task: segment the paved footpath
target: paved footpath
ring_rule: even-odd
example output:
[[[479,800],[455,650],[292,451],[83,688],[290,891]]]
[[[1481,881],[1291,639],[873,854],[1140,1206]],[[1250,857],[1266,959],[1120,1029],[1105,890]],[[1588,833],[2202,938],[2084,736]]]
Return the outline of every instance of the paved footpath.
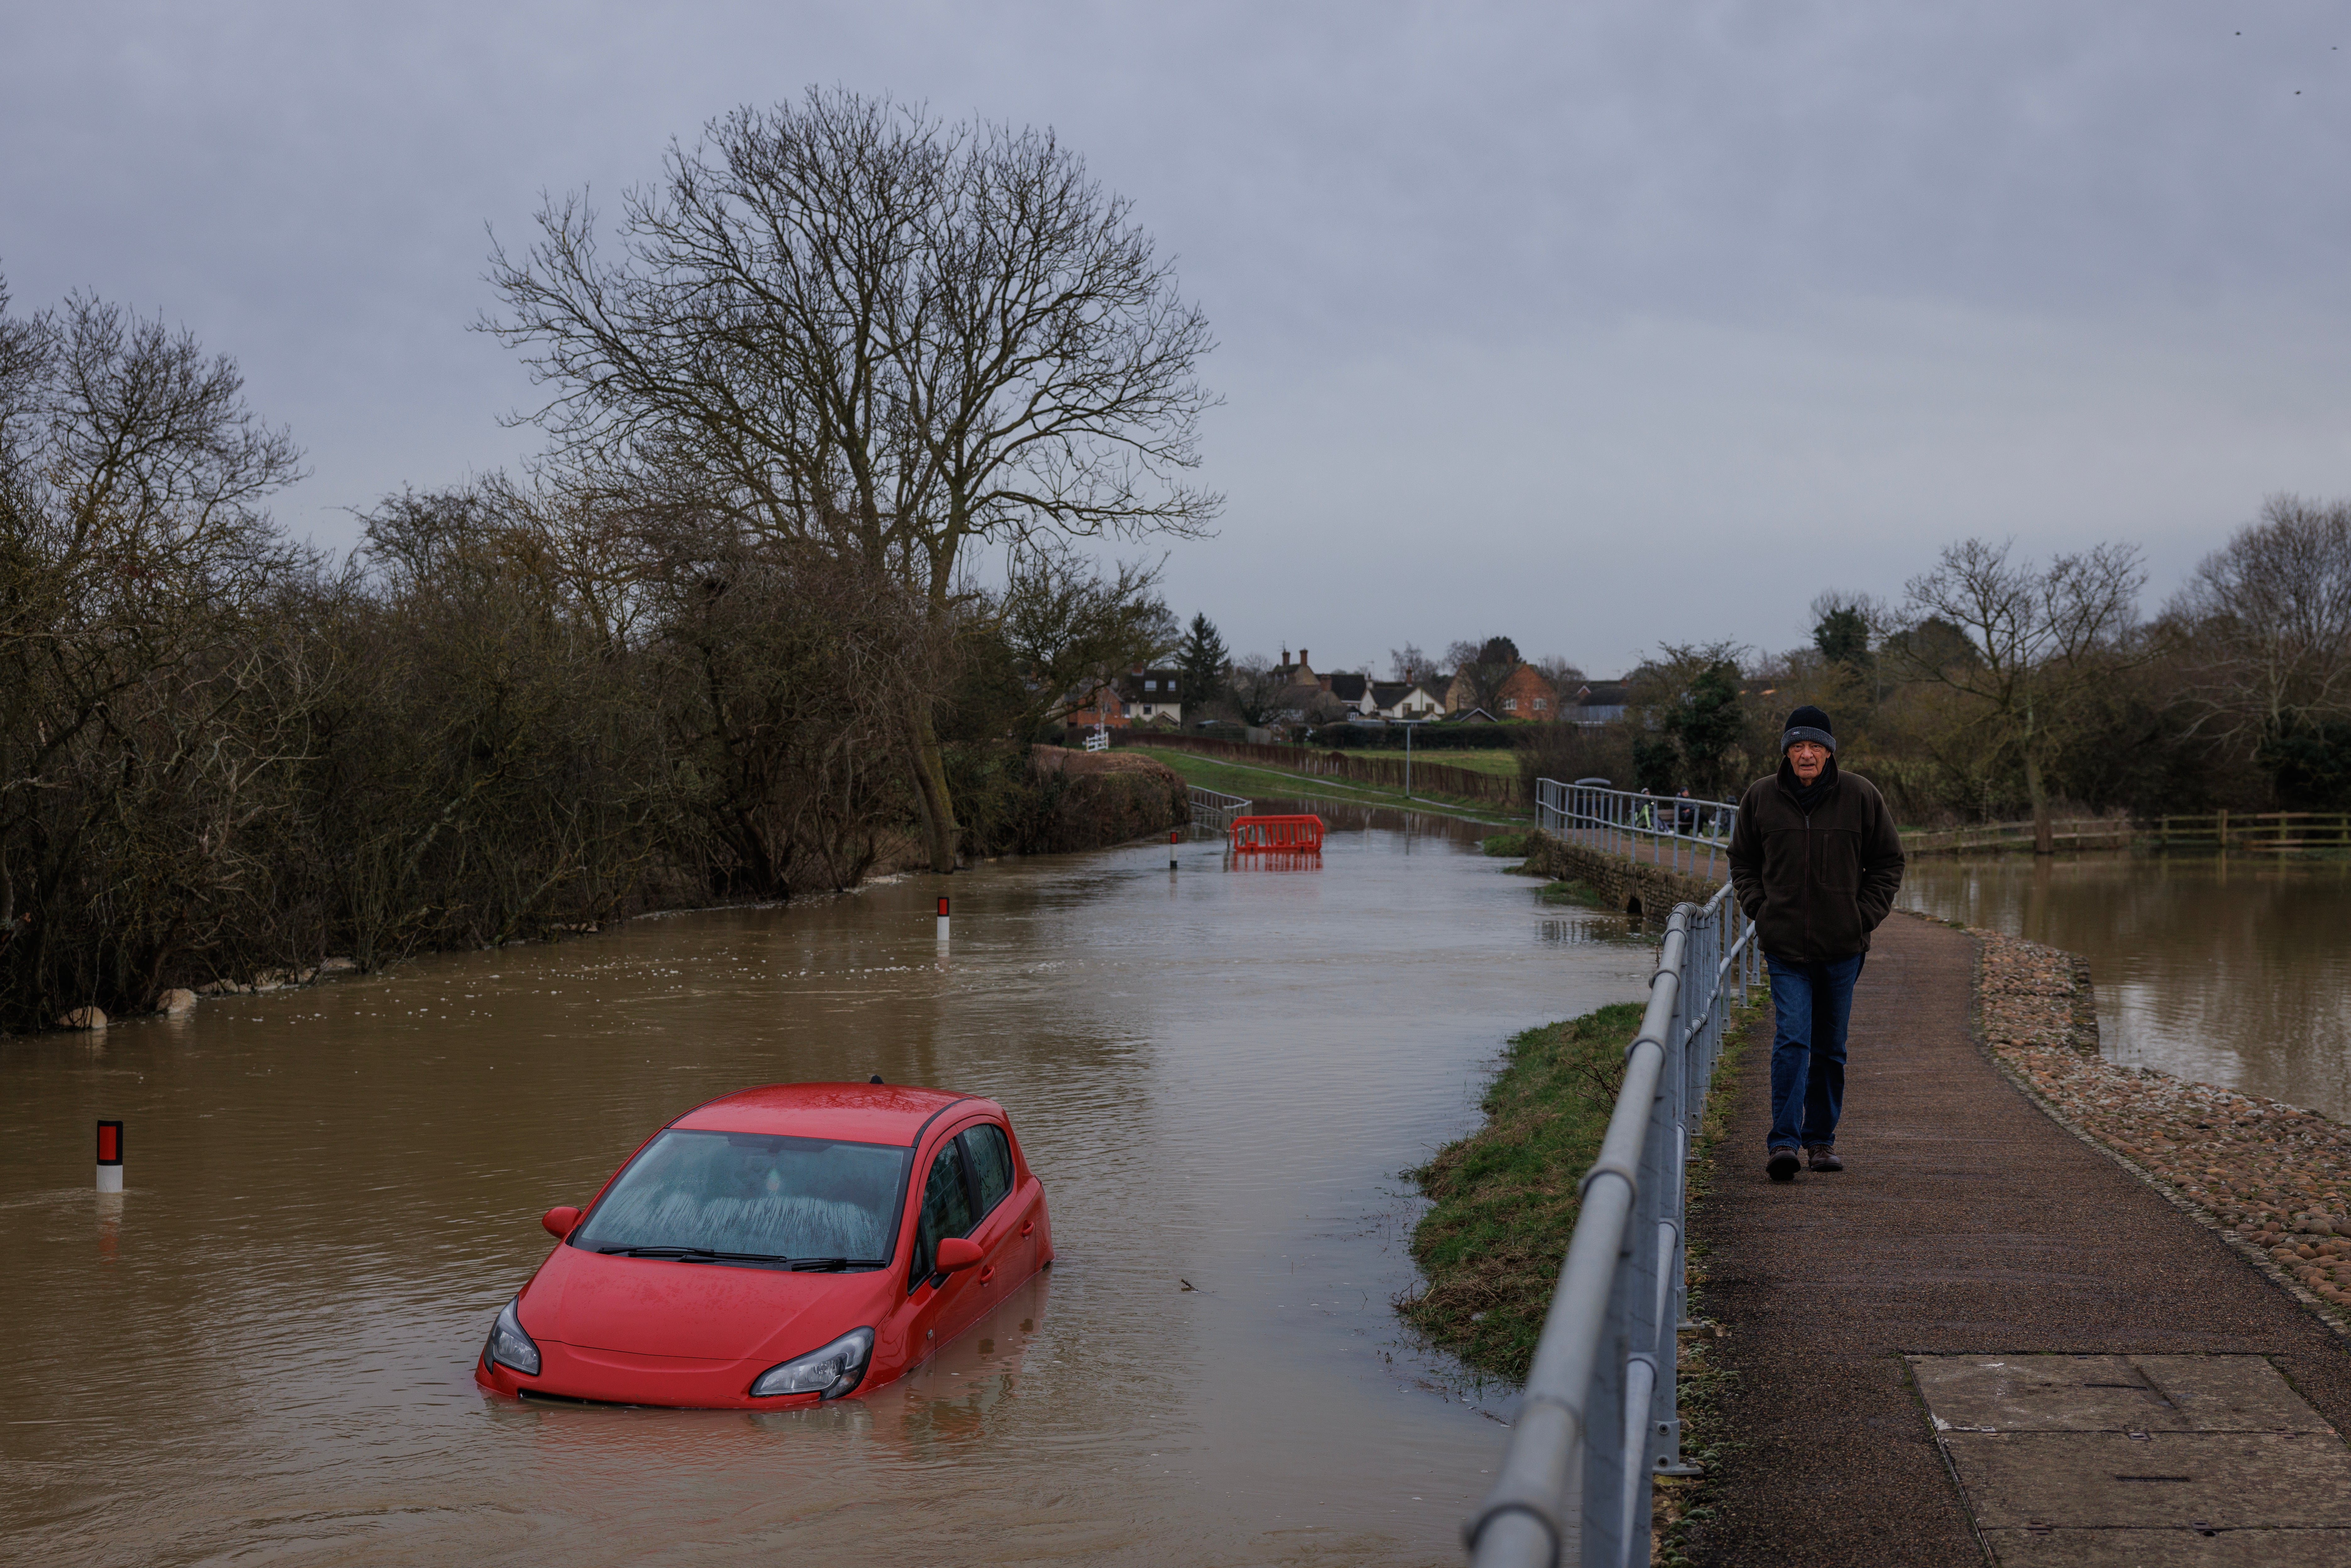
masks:
[[[1943,925],[1897,914],[1881,927],[1856,993],[1840,1148],[1847,1169],[1775,1186],[1761,1173],[1768,1114],[1769,1018],[1748,1042],[1711,1195],[1693,1226],[1706,1254],[1700,1311],[1726,1326],[1714,1360],[1734,1375],[1725,1409],[1736,1449],[1724,1458],[1698,1561],[1738,1568],[2099,1564],[2351,1565],[2351,1454],[2335,1432],[2351,1430],[2351,1358],[2343,1341],[2196,1221],[2043,1114],[1980,1051],[1970,1030],[1973,939]]]

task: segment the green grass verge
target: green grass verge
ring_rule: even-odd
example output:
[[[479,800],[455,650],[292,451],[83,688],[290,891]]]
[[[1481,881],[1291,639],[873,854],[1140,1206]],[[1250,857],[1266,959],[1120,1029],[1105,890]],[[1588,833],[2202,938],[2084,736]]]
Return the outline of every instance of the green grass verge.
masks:
[[[1564,904],[1614,912],[1614,906],[1604,894],[1588,883],[1579,880],[1552,882],[1537,891],[1544,903]]]
[[[1583,1017],[1524,1030],[1510,1040],[1502,1068],[1482,1100],[1486,1124],[1408,1174],[1435,1204],[1416,1228],[1411,1249],[1426,1284],[1397,1303],[1401,1314],[1435,1343],[1453,1352],[1473,1367],[1520,1381],[1526,1375],[1580,1207],[1579,1183],[1596,1155],[1622,1079],[1624,1051],[1638,1030],[1644,1005],[1631,1002],[1608,1006]]]
[[[1249,799],[1276,798],[1391,807],[1489,822],[1529,820],[1532,813],[1520,809],[1418,792],[1407,799],[1400,789],[1290,772],[1259,764],[1238,764],[1173,747],[1137,748],[1134,751],[1166,764],[1189,784]]]
[[[1691,1223],[1686,1249],[1689,1314],[1702,1330],[1681,1339],[1677,1361],[1677,1407],[1682,1425],[1682,1457],[1700,1466],[1703,1474],[1692,1479],[1659,1479],[1653,1491],[1653,1559],[1669,1568],[1686,1568],[1691,1562],[1692,1533],[1717,1514],[1713,1487],[1736,1442],[1728,1407],[1735,1376],[1719,1364],[1721,1326],[1712,1322],[1708,1274],[1710,1252],[1700,1225]],[[1708,1094],[1687,1180],[1687,1211],[1695,1218],[1704,1207],[1721,1166],[1716,1155],[1728,1134],[1732,1098],[1728,1086],[1735,1083],[1748,1033],[1761,1006],[1733,1008],[1713,1081],[1724,1092]]]
[[[1412,753],[1416,767],[1423,765],[1457,767],[1492,777],[1513,779],[1520,777],[1520,752],[1504,747],[1489,749],[1422,748]],[[1406,754],[1401,746],[1395,747],[1329,748],[1340,755],[1372,759],[1387,759],[1401,763]]]
[[[1512,779],[1520,777],[1520,753],[1508,747],[1489,750],[1422,750],[1416,753],[1416,763],[1459,767],[1490,776]],[[1401,750],[1363,751],[1361,755],[1381,757],[1402,756]]]

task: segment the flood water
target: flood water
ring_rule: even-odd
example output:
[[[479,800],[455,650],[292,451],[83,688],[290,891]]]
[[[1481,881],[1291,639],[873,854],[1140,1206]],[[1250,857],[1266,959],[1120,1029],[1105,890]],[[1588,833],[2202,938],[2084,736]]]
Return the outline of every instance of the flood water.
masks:
[[[436,957],[297,992],[207,1001],[192,1019],[0,1041],[0,1561],[32,1563],[1447,1563],[1502,1447],[1506,1391],[1483,1391],[1405,1341],[1388,1303],[1414,1277],[1403,1246],[1416,1206],[1395,1174],[1475,1124],[1475,1097],[1506,1034],[1644,993],[1652,954],[1552,908],[1439,822],[1334,831],[1315,871],[1228,870],[1215,842],[1186,843],[1172,877],[1165,844],[986,866],[785,908],[652,917],[569,944]],[[705,1097],[766,1081],[861,1079],[872,1073],[1001,1099],[1048,1190],[1060,1263],[900,1384],[806,1412],[678,1412],[513,1404],[477,1395],[469,1371],[494,1313],[548,1250],[540,1211],[585,1198],[652,1128]],[[91,1124],[126,1119],[127,1194],[92,1194]],[[954,895],[953,947],[936,948],[934,898]]]
[[[2351,862],[2273,859],[2102,854],[2065,857],[1913,858],[1900,899],[1904,905],[2079,953],[2089,960],[2098,1005],[2102,1052],[2116,1061],[2262,1094],[2351,1122]]]

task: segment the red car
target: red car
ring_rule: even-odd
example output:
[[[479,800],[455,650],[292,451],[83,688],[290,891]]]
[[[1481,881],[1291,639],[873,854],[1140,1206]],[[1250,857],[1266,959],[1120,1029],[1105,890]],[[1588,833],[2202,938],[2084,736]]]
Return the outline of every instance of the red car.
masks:
[[[987,1099],[882,1084],[809,1083],[748,1089],[706,1103],[669,1124],[641,1146],[584,1211],[559,1206],[543,1218],[559,1244],[497,1318],[475,1371],[477,1384],[501,1394],[663,1406],[770,1408],[811,1405],[889,1383],[934,1353],[1053,1258],[1045,1198],[1000,1106]]]

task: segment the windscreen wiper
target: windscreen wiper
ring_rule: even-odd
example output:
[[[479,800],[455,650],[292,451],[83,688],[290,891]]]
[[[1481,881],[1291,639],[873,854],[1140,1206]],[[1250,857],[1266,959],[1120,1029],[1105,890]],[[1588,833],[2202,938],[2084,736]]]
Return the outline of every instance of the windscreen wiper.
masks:
[[[854,1267],[879,1267],[883,1260],[828,1257],[794,1258],[784,1255],[726,1251],[692,1247],[664,1245],[611,1246],[597,1249],[602,1254],[688,1261],[756,1264],[787,1269],[795,1271],[840,1271]]]
[[[723,1251],[694,1247],[657,1246],[621,1246],[598,1249],[603,1254],[679,1260],[757,1263],[791,1265],[796,1260],[778,1255]]]

